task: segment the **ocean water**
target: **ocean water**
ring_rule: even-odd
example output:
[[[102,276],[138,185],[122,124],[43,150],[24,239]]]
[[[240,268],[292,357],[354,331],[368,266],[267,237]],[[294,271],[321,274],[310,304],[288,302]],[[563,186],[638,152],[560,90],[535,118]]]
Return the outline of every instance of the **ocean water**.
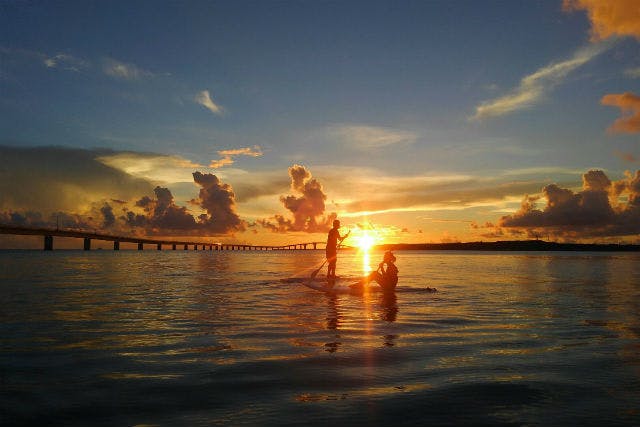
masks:
[[[436,425],[582,425],[640,425],[640,253],[494,253],[397,251],[400,279],[395,297],[376,294],[327,296],[286,278],[305,276],[322,261],[323,251],[237,252],[181,251],[28,251],[0,251],[0,425],[128,426],[295,425]],[[381,253],[342,252],[337,273],[353,279],[381,260]],[[425,292],[427,286],[438,288],[438,293]]]

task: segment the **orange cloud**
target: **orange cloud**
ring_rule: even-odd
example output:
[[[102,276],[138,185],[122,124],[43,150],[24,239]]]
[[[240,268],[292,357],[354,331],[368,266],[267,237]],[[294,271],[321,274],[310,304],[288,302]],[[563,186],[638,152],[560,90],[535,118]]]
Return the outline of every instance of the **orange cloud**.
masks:
[[[255,145],[254,147],[247,147],[235,149],[224,150],[218,151],[218,154],[225,156],[247,155],[253,157],[259,157],[263,154],[261,150],[260,146]]]
[[[614,36],[631,36],[640,40],[640,6],[637,0],[563,0],[563,7],[564,11],[585,10],[591,22],[591,41],[597,41],[602,40]]]
[[[283,205],[293,216],[293,220],[288,219],[281,215],[274,215],[275,223],[268,219],[257,221],[263,227],[274,232],[283,233],[293,231],[300,231],[312,233],[319,232],[325,232],[329,230],[333,221],[336,217],[335,212],[325,216],[325,202],[327,197],[320,182],[313,178],[310,171],[304,166],[295,164],[288,169],[291,180],[291,190],[301,195],[280,196],[280,200]]]
[[[224,166],[229,165],[234,163],[234,161],[231,156],[227,156],[217,160],[212,160],[209,165],[210,168],[216,168],[214,169],[220,168]]]
[[[263,155],[260,146],[256,145],[253,147],[247,147],[236,149],[222,150],[217,153],[223,157],[218,160],[212,160],[209,166],[211,168],[219,168],[224,166],[233,164],[234,162],[233,157],[236,156],[243,155],[253,157],[259,157]]]
[[[604,105],[614,106],[620,108],[623,116],[619,118],[610,126],[608,130],[613,133],[636,133],[640,132],[640,96],[627,92],[622,94],[607,94],[601,99],[601,103]]]

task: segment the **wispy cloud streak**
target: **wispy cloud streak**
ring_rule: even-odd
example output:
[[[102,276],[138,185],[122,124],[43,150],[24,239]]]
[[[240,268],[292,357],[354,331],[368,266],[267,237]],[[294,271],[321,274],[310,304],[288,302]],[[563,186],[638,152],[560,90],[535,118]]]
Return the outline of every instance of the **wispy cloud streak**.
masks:
[[[88,62],[84,60],[69,54],[57,54],[53,56],[48,56],[43,59],[44,65],[48,68],[60,68],[69,71],[79,72],[89,66]]]
[[[538,70],[533,73],[522,78],[519,85],[504,96],[486,101],[477,106],[475,114],[471,118],[475,120],[479,120],[506,115],[514,112],[532,107],[542,100],[549,91],[559,84],[573,71],[587,63],[606,50],[610,48],[611,43],[600,43],[581,48],[569,59],[551,64]]]
[[[121,62],[111,58],[108,58],[103,61],[103,70],[105,74],[113,78],[124,80],[137,80],[148,77],[152,77],[154,74],[133,64]]]
[[[416,141],[417,135],[412,132],[385,127],[365,125],[342,125],[340,126],[334,126],[330,127],[329,132],[343,142],[357,149],[364,150],[374,149],[401,144],[410,144]]]

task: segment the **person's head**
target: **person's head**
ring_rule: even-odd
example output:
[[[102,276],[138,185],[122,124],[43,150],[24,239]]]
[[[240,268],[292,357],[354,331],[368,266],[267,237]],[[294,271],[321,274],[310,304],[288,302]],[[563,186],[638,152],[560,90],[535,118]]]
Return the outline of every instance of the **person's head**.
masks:
[[[391,251],[386,251],[388,252],[385,252],[383,259],[384,262],[389,263],[394,263],[396,260],[396,258]]]
[[[333,228],[335,229],[340,228],[340,221],[336,219],[336,220],[333,221]]]

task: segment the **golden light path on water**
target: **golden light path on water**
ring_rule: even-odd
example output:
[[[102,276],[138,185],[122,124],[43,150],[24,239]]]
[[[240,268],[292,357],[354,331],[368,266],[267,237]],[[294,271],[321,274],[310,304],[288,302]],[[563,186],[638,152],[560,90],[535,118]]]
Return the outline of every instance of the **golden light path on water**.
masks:
[[[373,247],[377,242],[375,232],[369,224],[368,228],[362,228],[357,230],[354,236],[354,241],[358,249],[358,255],[362,260],[362,277],[369,276],[371,269],[371,251]],[[364,333],[367,337],[371,337],[374,333],[373,324],[374,320],[374,315],[372,305],[372,296],[370,292],[369,286],[364,286],[363,307],[365,316],[364,327]],[[370,375],[374,375],[375,364],[372,351],[366,351],[364,358],[366,367]]]
[[[370,254],[368,250],[363,250],[362,253],[362,268],[363,276],[365,276],[369,273],[370,265]]]
[[[357,229],[354,236],[354,240],[358,249],[358,255],[362,257],[362,276],[364,277],[369,275],[372,270],[370,252],[378,241],[377,234],[370,223],[369,223],[364,227]],[[369,331],[369,324],[372,320],[372,316],[370,304],[371,303],[369,287],[365,285],[364,290],[364,296],[365,310],[367,317],[367,334]]]
[[[373,229],[356,229],[352,238],[355,245],[358,249],[358,254],[362,256],[362,268],[363,276],[369,274],[370,270],[370,252],[375,244],[379,242],[377,236]],[[369,225],[367,226],[370,228],[373,226]]]
[[[365,317],[364,332],[370,340],[374,332],[374,314],[372,306],[372,296],[369,290],[369,286],[364,286],[363,303]],[[371,270],[370,265],[370,252],[372,245],[372,239],[365,239],[360,240],[365,243],[359,251],[362,256],[362,268],[363,276],[367,276]],[[374,355],[370,348],[364,355],[368,374],[370,376],[375,375],[375,364]]]

